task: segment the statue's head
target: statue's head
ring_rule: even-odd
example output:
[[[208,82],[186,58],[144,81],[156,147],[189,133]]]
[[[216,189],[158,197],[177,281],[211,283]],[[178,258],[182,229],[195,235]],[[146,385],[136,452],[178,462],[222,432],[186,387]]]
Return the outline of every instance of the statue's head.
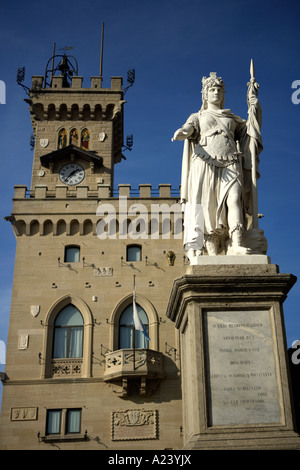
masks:
[[[215,72],[211,72],[209,77],[203,77],[202,80],[202,109],[207,109],[208,96],[208,92],[210,88],[216,87],[220,87],[222,94],[221,108],[224,108],[225,100],[225,87],[223,81],[221,77],[217,77],[217,75]]]

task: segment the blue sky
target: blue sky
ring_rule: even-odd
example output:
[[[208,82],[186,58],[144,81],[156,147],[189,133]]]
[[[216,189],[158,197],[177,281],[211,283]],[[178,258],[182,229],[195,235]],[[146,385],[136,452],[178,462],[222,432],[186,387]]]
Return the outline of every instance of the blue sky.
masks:
[[[260,100],[263,112],[262,134],[264,146],[260,166],[261,177],[258,184],[259,212],[265,215],[259,222],[268,241],[271,261],[279,266],[281,272],[289,272],[299,277],[299,238],[300,228],[299,213],[300,135],[299,128],[300,106],[292,103],[292,82],[300,79],[300,65],[299,4],[295,1],[248,0],[207,2],[200,0],[99,0],[71,1],[20,0],[2,5],[0,36],[0,79],[6,83],[6,105],[0,105],[1,170],[0,175],[1,241],[0,340],[6,341],[8,325],[15,250],[15,240],[10,224],[2,219],[12,211],[13,186],[17,184],[30,184],[33,153],[30,149],[31,123],[24,90],[16,84],[17,67],[26,66],[25,85],[30,86],[32,75],[44,75],[46,64],[51,55],[54,41],[58,51],[65,46],[73,46],[72,54],[78,59],[79,72],[84,78],[84,86],[90,87],[90,76],[99,75],[101,24],[105,22],[103,70],[104,86],[110,87],[110,76],[123,76],[126,87],[127,69],[136,68],[136,84],[126,93],[125,118],[125,134],[134,134],[133,152],[126,152],[127,159],[116,167],[115,188],[120,183],[130,183],[134,189],[142,183],[151,183],[155,189],[161,183],[171,183],[173,188],[178,188],[180,183],[182,143],[170,141],[174,131],[184,123],[187,117],[201,107],[201,78],[213,71],[222,76],[226,87],[226,107],[243,118],[247,117],[246,96],[250,59],[254,59],[257,80],[260,85]],[[300,337],[300,282],[290,292],[284,306],[288,345]]]

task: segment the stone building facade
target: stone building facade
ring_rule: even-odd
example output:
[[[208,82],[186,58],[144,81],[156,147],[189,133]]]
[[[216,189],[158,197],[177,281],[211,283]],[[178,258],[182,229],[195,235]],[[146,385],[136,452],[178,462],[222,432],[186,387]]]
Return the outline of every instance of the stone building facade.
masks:
[[[16,254],[0,427],[0,449],[64,450],[153,449],[182,449],[182,421],[179,337],[173,323],[165,315],[173,280],[184,272],[186,262],[182,250],[182,217],[179,208],[179,194],[173,196],[170,184],[162,184],[156,192],[147,184],[142,184],[134,194],[129,185],[122,185],[114,192],[114,165],[122,160],[124,91],[121,77],[111,77],[111,88],[102,88],[102,77],[91,77],[91,88],[82,88],[82,77],[74,75],[67,87],[63,75],[53,75],[50,85],[40,76],[33,76],[29,104],[35,142],[31,187],[16,186],[10,220],[16,239]],[[133,333],[132,320],[134,283],[137,308],[151,341],[141,332]]]

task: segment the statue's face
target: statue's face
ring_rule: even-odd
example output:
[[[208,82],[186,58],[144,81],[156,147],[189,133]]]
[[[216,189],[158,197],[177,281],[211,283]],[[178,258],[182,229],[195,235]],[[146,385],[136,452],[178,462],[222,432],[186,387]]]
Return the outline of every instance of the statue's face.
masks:
[[[224,96],[224,92],[221,86],[213,86],[209,88],[207,92],[207,99],[208,103],[214,104],[216,105],[220,105],[222,101]]]

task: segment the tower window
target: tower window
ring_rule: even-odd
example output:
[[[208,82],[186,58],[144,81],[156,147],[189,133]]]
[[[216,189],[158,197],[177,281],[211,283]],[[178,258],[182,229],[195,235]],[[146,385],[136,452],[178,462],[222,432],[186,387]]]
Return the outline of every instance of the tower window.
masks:
[[[137,348],[148,348],[149,341],[145,336],[143,332],[134,330],[133,319],[133,305],[131,304],[124,310],[120,318],[119,323],[119,349],[133,348],[134,346]],[[137,304],[137,308],[140,319],[148,334],[149,328],[149,324],[148,317],[145,311]],[[135,337],[133,336],[135,331]],[[135,345],[134,341],[135,339]]]
[[[58,137],[58,149],[60,149],[66,146],[67,144],[67,133],[65,129],[61,129],[59,132]]]
[[[69,143],[76,146],[79,146],[79,135],[77,129],[72,129],[70,132],[70,139]]]
[[[127,245],[126,260],[129,261],[141,261],[142,257],[142,251],[141,246],[137,245],[129,245],[128,247]]]
[[[83,319],[81,314],[77,308],[71,304],[63,308],[56,318],[54,326],[53,356],[53,358],[81,358],[83,355]]]
[[[73,246],[69,246],[65,247],[64,260],[64,262],[79,262],[80,256],[80,247],[71,245]]]
[[[89,149],[89,145],[90,135],[88,129],[85,128],[81,133],[81,147],[87,150]]]

